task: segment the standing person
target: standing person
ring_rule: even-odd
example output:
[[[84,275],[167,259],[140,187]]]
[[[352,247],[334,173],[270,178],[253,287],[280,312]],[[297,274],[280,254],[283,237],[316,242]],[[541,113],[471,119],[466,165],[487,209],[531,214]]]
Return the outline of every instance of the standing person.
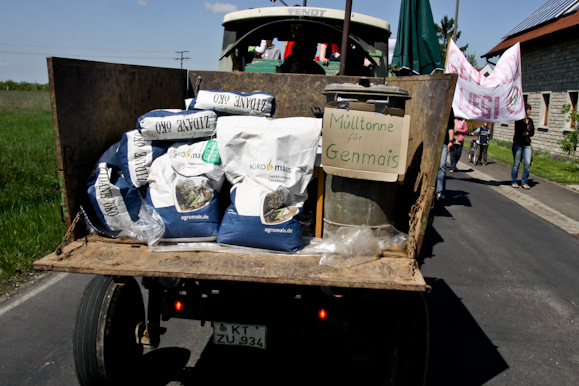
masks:
[[[261,55],[261,58],[266,59],[281,60],[281,53],[280,49],[275,46],[272,39],[266,39],[261,42],[260,47],[256,47],[255,51]]]
[[[528,182],[528,177],[530,172],[530,168],[532,156],[531,139],[535,132],[533,120],[529,117],[532,111],[531,104],[525,103],[526,117],[523,119],[515,122],[515,130],[513,140],[512,151],[514,160],[511,173],[512,185],[513,188],[519,188],[518,179],[518,173],[521,160],[524,166],[521,182],[523,189],[530,189]]]
[[[450,171],[452,173],[458,171],[457,164],[459,160],[462,153],[464,139],[464,135],[468,133],[468,128],[466,120],[463,118],[454,118],[454,144],[453,149],[450,153],[451,168]]]
[[[336,44],[332,43],[320,43],[319,54],[315,61],[320,61],[323,65],[327,65],[331,61],[340,61],[340,48]],[[328,55],[328,48],[330,48],[330,52]]]
[[[314,59],[316,55],[317,47],[317,43],[309,41],[304,39],[296,41],[292,48],[292,54],[288,56],[278,68],[278,72],[285,73],[293,73],[316,74],[325,75],[325,71],[322,66],[315,62]]]
[[[452,107],[451,110],[447,127],[444,143],[442,148],[440,161],[437,175],[436,196],[436,200],[444,200],[446,191],[446,165],[448,153],[453,150],[454,136],[454,113]]]
[[[478,140],[480,148],[480,160],[483,165],[487,165],[487,155],[488,145],[490,137],[491,131],[488,126],[488,122],[483,122],[483,124],[476,129],[473,133],[474,135],[478,135]]]

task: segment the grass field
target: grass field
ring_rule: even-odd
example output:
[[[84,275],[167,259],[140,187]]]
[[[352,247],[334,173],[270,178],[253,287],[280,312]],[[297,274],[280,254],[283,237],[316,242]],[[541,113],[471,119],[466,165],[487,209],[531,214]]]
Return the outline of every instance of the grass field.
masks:
[[[60,217],[60,196],[56,168],[55,150],[49,99],[49,93],[42,92],[0,91],[0,131],[2,138],[0,144],[0,295],[32,273],[32,262],[54,250],[64,235],[65,229]]]

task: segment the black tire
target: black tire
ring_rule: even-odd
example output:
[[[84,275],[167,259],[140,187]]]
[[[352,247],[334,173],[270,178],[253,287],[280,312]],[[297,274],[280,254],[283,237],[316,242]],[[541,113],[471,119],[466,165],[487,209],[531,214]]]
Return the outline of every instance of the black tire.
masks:
[[[127,277],[115,279],[109,276],[97,276],[86,287],[79,306],[73,333],[73,351],[75,370],[79,384],[84,386],[126,384],[127,377],[138,363],[143,354],[143,346],[136,342],[135,331],[138,324],[145,321],[145,315],[142,295],[137,281],[131,277]]]

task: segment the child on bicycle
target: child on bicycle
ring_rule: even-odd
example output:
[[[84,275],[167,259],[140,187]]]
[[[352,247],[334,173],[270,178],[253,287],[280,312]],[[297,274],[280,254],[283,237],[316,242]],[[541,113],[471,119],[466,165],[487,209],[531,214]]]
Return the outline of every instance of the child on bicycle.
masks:
[[[483,165],[487,165],[487,153],[488,145],[490,138],[491,130],[488,126],[488,122],[483,122],[483,124],[476,129],[473,133],[474,135],[478,135],[478,142],[480,149],[480,159]]]

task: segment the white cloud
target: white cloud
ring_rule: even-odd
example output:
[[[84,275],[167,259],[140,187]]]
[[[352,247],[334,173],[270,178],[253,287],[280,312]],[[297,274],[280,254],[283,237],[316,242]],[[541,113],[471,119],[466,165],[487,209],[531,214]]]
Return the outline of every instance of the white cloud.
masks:
[[[226,13],[237,11],[237,6],[233,5],[235,4],[217,2],[212,4],[212,3],[205,2],[204,5],[205,9],[206,9],[216,14],[221,13],[225,14]]]
[[[142,6],[147,6],[148,0],[137,0],[138,4]]]
[[[6,67],[11,66],[11,64],[6,62],[0,62],[0,67]]]

